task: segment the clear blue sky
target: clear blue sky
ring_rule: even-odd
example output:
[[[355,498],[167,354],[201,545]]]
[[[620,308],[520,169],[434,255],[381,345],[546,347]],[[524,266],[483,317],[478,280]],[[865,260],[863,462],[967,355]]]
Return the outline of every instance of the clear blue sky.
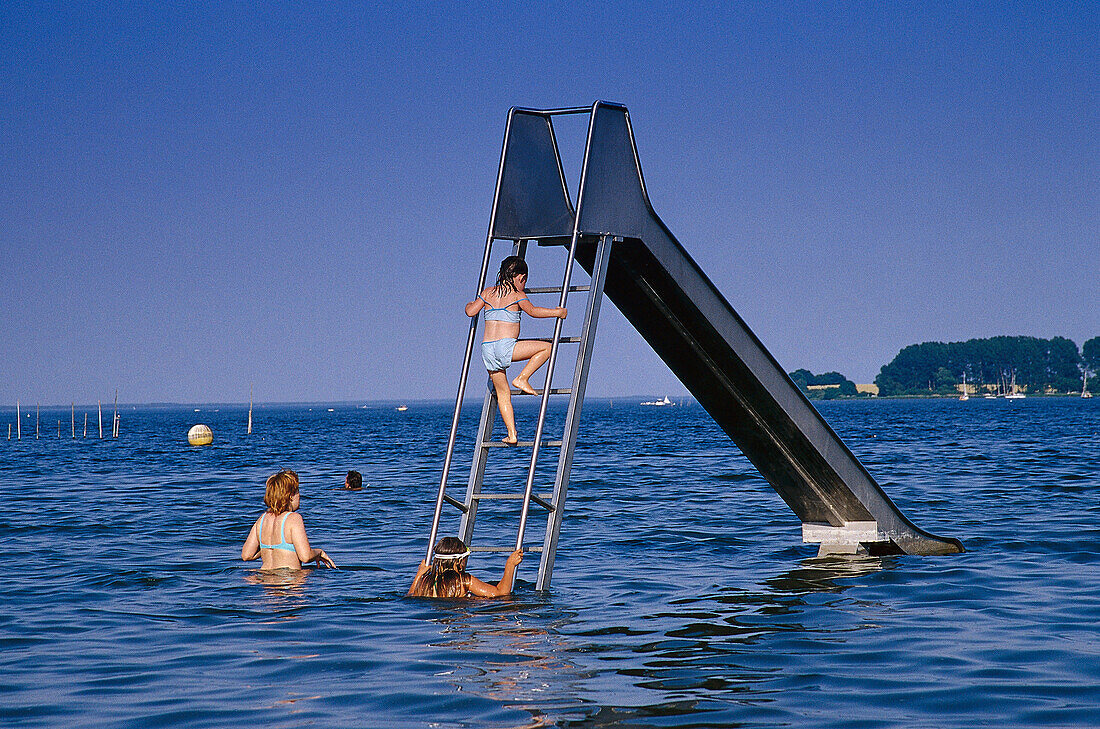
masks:
[[[13,2],[0,9],[0,404],[108,401],[118,387],[122,401],[245,401],[252,381],[259,401],[453,398],[467,326],[461,306],[473,295],[508,107],[577,106],[604,99],[628,105],[654,208],[786,369],[837,370],[865,383],[907,343],[1013,334],[1084,339],[1100,334],[1100,7],[1095,3],[737,3],[512,3],[471,8],[458,4],[186,4],[182,6]],[[682,394],[684,388],[613,309],[599,330],[590,394]],[[533,273],[534,284],[560,275],[553,260]],[[574,177],[580,149],[565,158]],[[563,129],[562,144],[583,142]]]

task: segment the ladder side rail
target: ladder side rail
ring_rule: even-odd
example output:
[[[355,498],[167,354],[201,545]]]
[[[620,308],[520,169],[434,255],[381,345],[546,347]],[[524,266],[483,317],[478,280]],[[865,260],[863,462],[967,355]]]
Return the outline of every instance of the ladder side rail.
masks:
[[[466,510],[462,515],[458,535],[466,545],[470,546],[477,512],[480,502],[478,498],[483,484],[489,449],[483,448],[482,442],[491,437],[496,411],[496,401],[495,392],[490,381],[483,403],[474,452],[464,503]]]
[[[620,239],[606,234],[600,237],[595,258],[581,341],[579,348],[563,436],[551,502],[555,509],[548,514],[541,560],[536,585],[537,590],[549,589],[564,510],[583,401],[592,357],[607,268],[613,243]]]
[[[459,530],[459,538],[469,547],[472,543],[472,535],[480,502],[477,496],[481,491],[484,481],[484,474],[488,458],[489,449],[483,447],[483,443],[491,438],[495,419],[497,401],[495,389],[489,380],[484,399],[477,434],[474,445],[474,451],[464,504],[466,508],[462,515]],[[514,240],[512,254],[525,258],[528,244],[527,240]]]
[[[516,545],[516,551],[522,548],[528,513],[535,476],[535,472],[543,434],[550,395],[552,388],[552,382],[563,325],[563,319],[556,318],[545,378],[545,383],[541,397],[539,413],[532,448],[532,453],[525,488]],[[575,231],[571,243],[561,292],[559,296],[559,307],[564,307],[567,299],[568,291],[579,234]]]
[[[450,468],[453,456],[462,404],[476,337],[477,327],[480,317],[480,313],[471,318],[463,364],[440,482],[433,514],[432,524],[426,552],[426,562],[430,564],[438,530]],[[488,272],[496,219],[505,167],[505,159],[515,110],[509,111],[506,129],[504,136],[486,241],[476,294],[480,292],[484,287]]]
[[[446,451],[433,517],[430,535],[428,542],[426,562],[431,562],[433,548],[437,537],[440,518],[457,436],[458,425],[475,342],[478,322],[480,314],[471,317],[466,347]],[[490,238],[486,246],[478,292],[484,287],[490,254],[492,239]]]
[[[522,548],[535,473],[552,383],[559,341],[564,320],[557,318],[555,325],[550,355],[547,365],[545,385],[543,391],[522,507],[515,550]],[[593,135],[596,119],[596,103],[590,115],[581,172],[576,210],[563,283],[559,298],[559,307],[564,307],[568,296],[573,265],[580,236],[579,225],[584,202],[589,161],[591,156]]]

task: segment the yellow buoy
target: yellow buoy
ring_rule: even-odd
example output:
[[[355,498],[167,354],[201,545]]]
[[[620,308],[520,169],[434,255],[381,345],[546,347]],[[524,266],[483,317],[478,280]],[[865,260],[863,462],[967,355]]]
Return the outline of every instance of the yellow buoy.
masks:
[[[187,437],[190,445],[197,446],[208,445],[212,443],[212,430],[207,425],[201,424],[197,424],[190,428]]]

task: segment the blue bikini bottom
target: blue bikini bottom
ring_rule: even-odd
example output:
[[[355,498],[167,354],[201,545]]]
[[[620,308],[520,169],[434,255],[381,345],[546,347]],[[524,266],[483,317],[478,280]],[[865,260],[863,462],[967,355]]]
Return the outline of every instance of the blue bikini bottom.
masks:
[[[482,356],[487,371],[491,372],[505,370],[512,362],[513,350],[518,340],[514,338],[507,338],[488,342],[482,342]]]

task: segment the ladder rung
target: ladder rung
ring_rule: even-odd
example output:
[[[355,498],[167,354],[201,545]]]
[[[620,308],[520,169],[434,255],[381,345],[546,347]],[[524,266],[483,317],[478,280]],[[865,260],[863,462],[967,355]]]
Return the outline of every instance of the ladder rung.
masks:
[[[572,394],[572,389],[570,388],[554,388],[550,390],[550,395]],[[510,393],[514,395],[527,394],[522,391],[517,389],[512,389]],[[542,395],[544,391],[536,389],[536,395]]]
[[[445,493],[444,492],[443,498],[450,504],[456,507],[465,513],[468,512],[468,507],[462,502],[457,500]]]
[[[524,293],[530,294],[555,293],[560,293],[562,289],[559,287],[537,287],[533,288],[525,288]],[[590,291],[591,287],[586,285],[580,286],[570,286],[568,289],[569,292],[575,292]]]
[[[552,498],[552,494],[542,494],[540,495],[532,493],[531,496],[531,501],[545,509],[552,512],[555,511],[554,504],[547,500]],[[473,497],[475,499],[499,499],[522,500],[524,494],[478,494]]]
[[[511,499],[520,500],[525,496],[521,493],[515,494],[493,493],[488,494],[484,493],[481,493],[473,495],[473,499]],[[541,499],[551,499],[553,494],[547,493],[537,495]],[[532,494],[533,499],[536,495],[534,494]]]
[[[578,343],[582,341],[582,337],[567,337],[563,336],[558,339],[559,343]],[[524,338],[530,341],[553,342],[553,337],[531,337],[529,338]]]
[[[499,441],[490,441],[482,443],[482,448],[504,448],[527,447],[533,447],[534,441],[520,441],[513,445],[506,444]],[[561,447],[562,441],[557,441],[542,441],[541,445],[548,447]]]
[[[515,551],[514,546],[498,547],[484,547],[472,546],[468,548],[472,552],[505,552],[510,553]],[[543,547],[528,547],[523,549],[524,552],[543,552]]]

